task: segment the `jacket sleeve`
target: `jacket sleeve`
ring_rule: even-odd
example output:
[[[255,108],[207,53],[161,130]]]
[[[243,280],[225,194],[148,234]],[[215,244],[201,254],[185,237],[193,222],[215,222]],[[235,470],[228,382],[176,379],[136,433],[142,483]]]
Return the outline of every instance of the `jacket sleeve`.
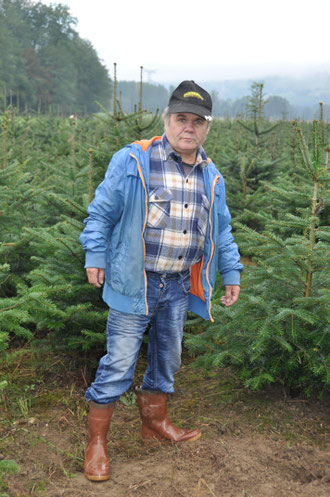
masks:
[[[84,221],[85,227],[79,238],[84,250],[86,254],[86,259],[85,268],[89,267],[102,268],[106,268],[106,254],[113,229],[120,218],[123,210],[125,170],[125,155],[122,151],[118,151],[113,157],[108,167],[104,180],[97,188],[95,192],[95,197],[88,208],[88,216]]]
[[[240,285],[240,273],[243,269],[243,266],[240,262],[240,256],[237,245],[234,241],[234,238],[232,234],[232,228],[230,224],[231,218],[226,202],[225,187],[224,181],[221,175],[219,180],[220,194],[217,207],[219,232],[218,233],[218,268],[222,278],[223,285]]]

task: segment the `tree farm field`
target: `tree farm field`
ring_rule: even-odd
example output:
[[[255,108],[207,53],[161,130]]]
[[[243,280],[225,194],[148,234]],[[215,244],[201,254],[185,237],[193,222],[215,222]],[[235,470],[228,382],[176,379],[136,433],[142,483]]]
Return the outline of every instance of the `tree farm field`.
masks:
[[[169,411],[172,420],[181,427],[200,427],[203,434],[199,441],[183,444],[158,444],[151,446],[143,444],[140,437],[140,420],[134,396],[130,391],[117,405],[108,436],[108,445],[112,471],[111,480],[101,483],[92,483],[83,476],[83,459],[87,436],[87,406],[82,397],[89,377],[85,367],[73,367],[68,358],[54,355],[36,357],[21,350],[17,357],[17,365],[9,367],[13,386],[2,398],[0,458],[15,461],[17,467],[15,472],[1,474],[2,495],[13,497],[74,497],[79,496],[158,497],[328,497],[330,485],[329,460],[329,402],[310,399],[284,397],[282,390],[271,387],[259,392],[247,391],[233,374],[226,369],[205,373],[191,366],[191,360],[185,353],[182,368],[177,375],[176,392],[169,401]],[[145,350],[142,349],[135,376],[136,385],[142,381],[145,365]],[[2,373],[9,375],[9,368]]]
[[[74,497],[78,496],[153,497],[325,497],[330,494],[329,399],[330,370],[329,309],[329,197],[328,193],[329,125],[321,116],[318,122],[272,122],[264,119],[262,85],[254,84],[245,118],[214,120],[204,148],[225,178],[227,201],[232,217],[233,231],[245,265],[239,302],[229,310],[218,304],[223,291],[220,279],[216,285],[212,306],[213,324],[190,314],[184,332],[183,365],[176,378],[176,392],[169,400],[170,420],[185,428],[201,428],[203,438],[193,443],[145,445],[141,442],[138,410],[132,389],[118,402],[109,431],[108,444],[112,470],[110,481],[93,484],[83,476],[83,459],[87,441],[87,407],[83,392],[93,379],[98,362],[104,352],[107,309],[100,292],[86,282],[83,250],[78,240],[88,206],[113,154],[128,143],[163,133],[161,118],[140,111],[130,114],[101,112],[92,116],[34,115],[21,115],[12,107],[0,114],[0,394],[0,497]],[[136,371],[134,383],[140,385],[146,365],[146,346],[144,342]]]

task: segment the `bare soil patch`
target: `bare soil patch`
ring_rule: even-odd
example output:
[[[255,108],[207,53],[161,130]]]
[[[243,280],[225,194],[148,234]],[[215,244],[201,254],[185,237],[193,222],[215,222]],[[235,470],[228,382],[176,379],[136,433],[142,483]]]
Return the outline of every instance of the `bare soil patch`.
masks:
[[[199,370],[191,369],[188,361],[177,375],[176,394],[169,399],[169,410],[172,421],[181,426],[189,428],[200,427],[204,435],[199,441],[182,444],[161,444],[151,447],[145,446],[140,439],[140,424],[137,406],[129,394],[117,406],[109,434],[109,452],[112,464],[112,477],[108,482],[94,483],[87,481],[81,472],[87,436],[86,422],[87,406],[83,399],[84,377],[80,371],[73,372],[62,363],[53,377],[44,378],[45,383],[35,385],[29,397],[25,396],[21,402],[9,395],[4,395],[0,426],[1,431],[0,458],[14,460],[19,466],[19,472],[3,476],[0,494],[12,497],[106,497],[330,497],[329,402],[325,400],[287,399],[280,391],[273,389],[257,393],[244,391],[236,379],[225,370],[204,374]],[[137,369],[136,382],[141,381],[144,365],[142,358]],[[26,384],[32,386],[33,370],[30,375],[25,371]]]

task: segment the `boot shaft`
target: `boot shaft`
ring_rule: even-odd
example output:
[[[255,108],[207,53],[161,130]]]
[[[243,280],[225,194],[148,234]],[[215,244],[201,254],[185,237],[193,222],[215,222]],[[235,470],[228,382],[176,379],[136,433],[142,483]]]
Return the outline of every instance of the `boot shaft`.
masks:
[[[136,389],[138,405],[142,422],[142,428],[141,435],[144,440],[157,440],[175,442],[193,441],[198,440],[201,436],[201,432],[198,430],[185,430],[175,426],[169,420],[167,412],[167,394],[156,392]]]
[[[115,406],[114,405],[104,408],[97,408],[91,405],[90,408],[88,418],[88,423],[89,439],[97,436],[104,436],[106,437],[109,427],[114,410]]]
[[[115,404],[105,408],[98,408],[92,405],[90,405],[88,420],[88,430],[89,432],[87,448],[85,453],[84,470],[86,478],[92,481],[104,481],[109,479],[110,475],[110,464],[107,452],[107,434],[115,405]]]
[[[146,424],[150,424],[151,420],[153,422],[157,421],[160,422],[167,418],[167,394],[163,393],[155,393],[141,390],[137,391],[137,401],[142,422]]]

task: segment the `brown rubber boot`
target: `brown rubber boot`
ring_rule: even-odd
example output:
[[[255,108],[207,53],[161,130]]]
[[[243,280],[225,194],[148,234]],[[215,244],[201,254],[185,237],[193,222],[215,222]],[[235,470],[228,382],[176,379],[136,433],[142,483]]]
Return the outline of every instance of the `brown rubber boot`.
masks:
[[[106,442],[107,434],[112,416],[116,404],[111,404],[110,406],[99,408],[91,405],[89,412],[88,421],[89,435],[88,444],[85,455],[84,468],[84,473],[87,479],[94,481],[104,481],[109,479],[110,475],[110,464],[107,453],[107,447]]]
[[[170,441],[176,443],[181,442],[198,440],[202,435],[199,430],[185,430],[172,425],[167,414],[167,394],[160,392],[136,389],[138,405],[142,422],[142,429],[141,433],[143,440],[149,440]]]

